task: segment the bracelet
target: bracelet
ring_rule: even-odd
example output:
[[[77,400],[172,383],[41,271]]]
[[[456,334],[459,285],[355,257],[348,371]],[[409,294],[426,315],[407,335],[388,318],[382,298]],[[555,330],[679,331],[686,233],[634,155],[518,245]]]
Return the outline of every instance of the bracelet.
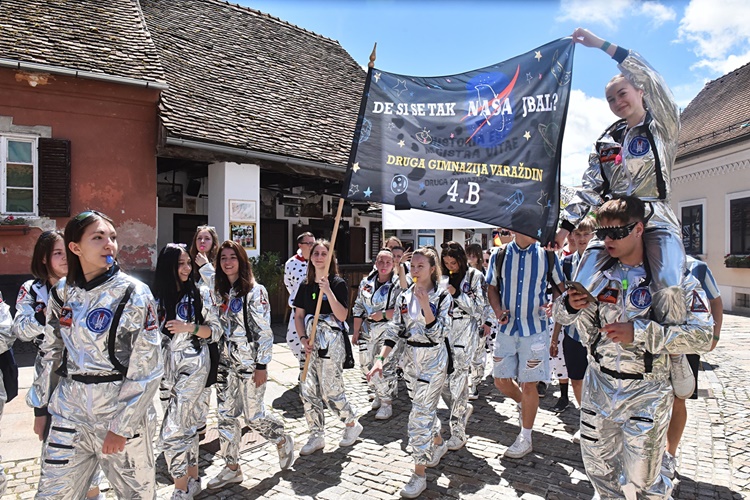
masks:
[[[718,341],[720,340],[720,336],[714,335],[713,334],[713,339],[714,341]]]
[[[305,335],[299,336],[300,341],[301,340],[306,339],[309,339],[309,336],[307,334],[303,334]]]
[[[198,335],[200,326],[196,323],[192,333],[194,335]]]
[[[611,43],[607,41],[606,41],[602,44],[601,49],[602,50],[606,52],[611,45]]]
[[[383,357],[385,356],[377,355],[379,356],[375,356],[376,361],[377,360],[381,360],[379,361],[383,362],[385,358]]]

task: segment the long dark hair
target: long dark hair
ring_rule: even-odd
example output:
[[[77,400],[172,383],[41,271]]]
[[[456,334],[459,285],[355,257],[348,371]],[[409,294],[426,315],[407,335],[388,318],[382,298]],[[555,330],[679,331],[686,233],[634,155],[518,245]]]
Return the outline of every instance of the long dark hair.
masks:
[[[202,307],[202,300],[199,291],[191,275],[183,284],[178,275],[179,260],[182,255],[187,253],[186,247],[181,244],[169,243],[161,250],[157,260],[154,281],[151,287],[152,292],[159,305],[159,317],[164,319],[165,323],[176,318],[177,305],[183,297],[187,296],[191,306],[193,318],[187,318],[188,320],[193,319],[197,324],[203,321],[199,318]]]
[[[326,248],[330,255],[330,264],[328,272],[329,281],[332,277],[338,276],[338,270],[335,252],[331,247],[330,241],[325,239],[318,239],[313,245],[310,252],[311,259],[314,251],[317,246],[322,246]],[[312,261],[308,266],[307,270],[306,283],[316,283],[316,272]]]
[[[99,220],[104,220],[114,227],[113,220],[103,213],[93,210],[82,212],[70,219],[65,228],[64,233],[64,238],[67,261],[68,265],[67,282],[70,285],[77,285],[85,282],[85,278],[79,257],[69,249],[71,242],[79,243],[87,227]]]
[[[480,271],[483,271],[483,251],[481,246],[477,243],[472,243],[466,246],[465,251],[467,258],[467,264],[469,256],[473,256],[476,260],[476,265],[471,266]]]
[[[450,272],[443,262],[444,257],[450,257],[455,259],[459,265],[459,269],[457,273],[457,278],[460,278],[459,282],[462,281],[468,270],[468,262],[466,254],[462,246],[458,243],[454,241],[449,241],[441,245],[442,249],[440,261],[443,275],[450,275]]]
[[[243,247],[236,242],[231,240],[227,240],[222,243],[218,249],[215,261],[215,289],[224,299],[228,298],[231,289],[233,288],[236,292],[236,296],[244,296],[248,294],[253,287],[255,282],[251,264]],[[239,268],[239,273],[238,278],[232,286],[229,281],[228,277],[221,267],[220,260],[222,251],[227,248],[232,250],[237,257]]]
[[[53,254],[55,245],[59,241],[64,241],[64,237],[62,232],[58,230],[51,230],[42,232],[37,240],[33,252],[31,263],[31,271],[33,276],[38,279],[44,281],[49,281],[53,273],[50,262]],[[57,279],[62,278],[62,276],[55,276]]]
[[[206,255],[208,262],[212,263],[215,261],[219,246],[218,237],[215,227],[206,225],[197,226],[189,251],[193,270],[193,277],[196,281],[200,279],[199,268],[196,264],[195,256],[199,253],[196,241],[199,233],[206,230],[210,235],[212,239],[212,245]]]

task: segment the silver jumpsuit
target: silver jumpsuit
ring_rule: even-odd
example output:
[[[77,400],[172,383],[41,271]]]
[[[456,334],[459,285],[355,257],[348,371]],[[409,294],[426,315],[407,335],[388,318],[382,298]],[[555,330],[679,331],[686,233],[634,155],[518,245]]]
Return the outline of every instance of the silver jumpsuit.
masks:
[[[589,352],[589,366],[584,378],[581,408],[581,451],[587,474],[595,489],[602,499],[625,498],[669,498],[673,483],[660,470],[673,400],[673,390],[669,378],[671,354],[706,352],[711,347],[712,325],[707,299],[697,280],[690,276],[684,277],[680,287],[683,305],[687,312],[686,320],[680,325],[663,325],[652,319],[652,299],[656,285],[641,266],[632,268],[615,261],[614,265],[600,271],[591,289],[598,302],[576,313],[566,307],[564,294],[554,305],[555,320],[564,325],[574,324]],[[598,330],[607,323],[630,321],[634,326],[634,343],[626,344],[614,342]],[[625,278],[631,287],[623,286]]]
[[[300,386],[300,393],[310,434],[310,439],[324,438],[324,411],[326,406],[346,424],[350,424],[358,419],[359,415],[347,400],[343,377],[343,365],[346,354],[346,344],[350,340],[345,336],[348,326],[336,318],[334,314],[321,312],[318,319],[317,329],[309,362],[307,376]],[[341,304],[347,306],[348,295],[339,296],[339,293],[348,294],[348,288],[343,278],[332,278],[329,285]],[[298,308],[306,299],[303,294],[310,294],[316,301],[316,294],[320,292],[317,284],[309,285],[305,283],[300,286],[294,302]],[[312,333],[313,315],[305,307],[305,327],[308,337]],[[323,302],[327,301],[324,294]],[[311,308],[312,313],[316,310]]]
[[[358,294],[352,309],[353,316],[362,318],[362,326],[358,342],[360,367],[365,377],[372,367],[375,356],[379,354],[382,348],[384,340],[384,334],[388,326],[388,320],[374,321],[369,319],[370,315],[376,312],[381,312],[385,315],[386,310],[394,309],[397,300],[401,293],[398,274],[392,273],[390,280],[382,284],[378,283],[378,272],[373,272],[370,276],[363,278],[359,286]],[[383,365],[383,375],[372,379],[368,384],[380,400],[392,401],[397,395],[398,385],[396,369],[404,343],[399,341]]]
[[[300,367],[304,367],[305,358],[305,354],[296,331],[295,318],[295,311],[294,300],[298,289],[301,283],[305,281],[307,273],[308,261],[304,259],[302,251],[298,250],[285,264],[283,282],[289,294],[288,302],[291,312],[288,324],[286,341],[289,347],[297,358],[300,360]]]
[[[202,422],[203,413],[202,400],[210,366],[209,354],[205,339],[196,340],[191,332],[168,335],[162,319],[160,326],[164,361],[164,376],[160,387],[167,395],[166,409],[161,427],[160,440],[169,472],[172,477],[179,478],[187,475],[187,468],[198,464],[199,440],[197,431]],[[202,323],[211,329],[211,340],[217,341],[221,335],[221,327],[210,289],[200,286]],[[175,319],[191,323],[198,322],[194,309],[195,305],[188,295],[184,295],[177,304]]]
[[[20,340],[26,342],[33,342],[38,349],[34,364],[34,381],[41,375],[43,367],[42,362],[45,353],[41,350],[46,322],[46,309],[49,297],[49,284],[38,279],[26,281],[21,287],[16,302],[16,313],[13,323],[13,333]],[[90,483],[90,488],[98,488],[104,476],[100,468],[96,469]],[[35,417],[49,415],[46,408],[40,409],[34,408]]]
[[[12,319],[9,306],[4,301],[0,293],[0,355],[11,348],[15,340],[15,337],[12,332]],[[2,415],[7,396],[4,385],[2,372],[0,370],[0,420],[2,419]],[[2,463],[2,457],[0,454],[0,498],[5,493],[7,486],[7,480]]]
[[[155,498],[155,470],[148,415],[163,372],[163,362],[155,301],[148,287],[113,267],[108,272],[81,286],[66,286],[66,279],[61,280],[52,290],[47,309],[47,321],[42,348],[44,354],[42,372],[32,385],[27,396],[27,403],[37,408],[47,407],[51,416],[51,428],[42,457],[41,475],[36,498],[81,499],[89,486],[88,480],[100,464],[118,498]],[[123,452],[102,454],[102,446],[108,431],[128,439]],[[114,329],[118,306],[131,285],[133,290]],[[55,372],[66,361],[68,376],[60,378]],[[109,345],[110,329],[114,330],[114,344]],[[125,375],[117,370],[116,365],[125,365]]]
[[[646,251],[658,290],[654,294],[654,311],[660,323],[681,324],[684,320],[685,310],[681,300],[680,285],[684,270],[685,254],[678,222],[669,202],[671,191],[671,173],[676,157],[680,124],[678,108],[663,78],[636,52],[618,48],[615,59],[620,62],[619,69],[639,88],[643,89],[647,113],[642,123],[628,130],[624,119],[615,123],[597,140],[582,180],[582,187],[561,214],[563,227],[571,231],[590,211],[596,209],[613,196],[626,195],[638,197],[647,203],[647,220],[644,238]],[[609,258],[602,241],[594,237],[589,243],[574,278],[587,286],[598,278],[595,274]]]
[[[434,288],[429,295],[430,306],[436,319],[432,324],[427,324],[420,308],[412,303],[414,285],[401,294],[391,322],[385,335],[385,345],[393,347],[402,335],[407,342],[403,355],[404,363],[404,374],[412,403],[408,424],[409,445],[416,465],[426,465],[432,461],[435,448],[433,439],[440,434],[441,424],[437,414],[437,409],[443,387],[447,380],[448,354],[446,342],[450,332],[452,323],[451,310],[453,301],[449,293]]]
[[[270,308],[267,290],[263,285],[256,283],[245,297],[235,295],[235,289],[231,290],[228,298],[221,302],[220,317],[223,334],[220,345],[221,363],[226,369],[226,381],[222,384],[217,384],[218,422],[221,455],[227,465],[237,465],[239,458],[239,449],[242,435],[239,417],[243,415],[248,426],[269,441],[277,444],[285,438],[284,424],[278,417],[266,411],[264,400],[266,384],[257,387],[254,380],[255,370],[266,370],[272,358],[273,336],[270,319]]]
[[[473,394],[484,379],[485,375],[488,353],[492,352],[494,344],[493,339],[496,334],[496,325],[497,321],[488,299],[487,294],[488,286],[484,278],[482,278],[482,294],[484,301],[484,306],[481,318],[477,329],[478,341],[478,345],[471,360],[470,383],[469,392]],[[490,334],[485,336],[484,331],[484,325],[490,326]]]
[[[450,420],[451,435],[457,437],[462,441],[466,439],[465,429],[469,390],[469,381],[471,364],[475,354],[479,347],[479,337],[477,333],[481,319],[484,313],[485,303],[482,284],[484,280],[482,273],[470,267],[453,296],[452,325],[449,331],[449,341],[452,349],[454,370],[447,378],[442,391],[442,398],[451,411]]]

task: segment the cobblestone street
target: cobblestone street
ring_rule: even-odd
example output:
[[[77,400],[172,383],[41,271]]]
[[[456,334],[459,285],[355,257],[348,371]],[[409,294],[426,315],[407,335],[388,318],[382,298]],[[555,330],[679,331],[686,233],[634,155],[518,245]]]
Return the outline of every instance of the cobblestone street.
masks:
[[[578,447],[571,442],[580,415],[573,404],[559,416],[549,411],[557,398],[556,386],[551,387],[542,403],[533,434],[534,452],[519,460],[500,458],[519,432],[514,406],[495,390],[489,377],[482,387],[467,429],[470,439],[462,450],[447,453],[437,468],[427,470],[428,490],[419,498],[515,498],[590,499],[594,493],[585,475]],[[328,413],[326,449],[307,457],[298,457],[291,470],[279,472],[276,447],[266,442],[248,444],[241,460],[245,482],[216,492],[202,492],[196,499],[232,498],[394,498],[410,476],[413,464],[406,450],[406,427],[409,405],[405,390],[401,390],[391,420],[375,422],[359,368],[346,371],[347,393],[354,406],[363,413],[361,439],[351,448],[338,448],[343,426]],[[750,327],[750,318],[725,314],[722,340],[715,351],[705,356],[699,382],[699,400],[688,400],[688,423],[680,450],[680,476],[674,495],[675,499],[746,498],[750,493]],[[5,407],[0,444],[9,481],[7,499],[33,498],[39,474],[38,441],[31,431],[32,414],[23,401],[31,376],[31,369],[21,355],[21,395]],[[265,403],[285,419],[287,430],[293,434],[298,452],[307,439],[307,428],[296,387],[298,367],[281,338],[283,327],[278,328]],[[202,442],[200,470],[204,486],[224,465],[216,453],[215,415],[212,411],[207,438]],[[158,498],[170,498],[172,490],[163,457],[157,457]],[[440,415],[446,436],[448,412],[441,403]],[[106,498],[115,498],[109,490]]]

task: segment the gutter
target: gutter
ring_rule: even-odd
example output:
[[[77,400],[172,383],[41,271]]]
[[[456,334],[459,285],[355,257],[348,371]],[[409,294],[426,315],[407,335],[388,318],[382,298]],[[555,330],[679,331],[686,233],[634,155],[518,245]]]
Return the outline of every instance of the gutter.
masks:
[[[252,159],[256,159],[296,165],[304,167],[314,168],[332,172],[339,174],[346,174],[346,168],[336,165],[310,160],[250,150],[229,146],[220,145],[192,140],[173,137],[166,137],[166,145],[171,146],[180,146],[188,148],[210,151],[220,153]]]
[[[20,70],[49,73],[53,74],[101,81],[156,89],[159,90],[168,90],[167,83],[135,79],[136,78],[120,77],[102,73],[98,73],[57,66],[27,62],[10,59],[0,58],[0,67],[5,67]]]

